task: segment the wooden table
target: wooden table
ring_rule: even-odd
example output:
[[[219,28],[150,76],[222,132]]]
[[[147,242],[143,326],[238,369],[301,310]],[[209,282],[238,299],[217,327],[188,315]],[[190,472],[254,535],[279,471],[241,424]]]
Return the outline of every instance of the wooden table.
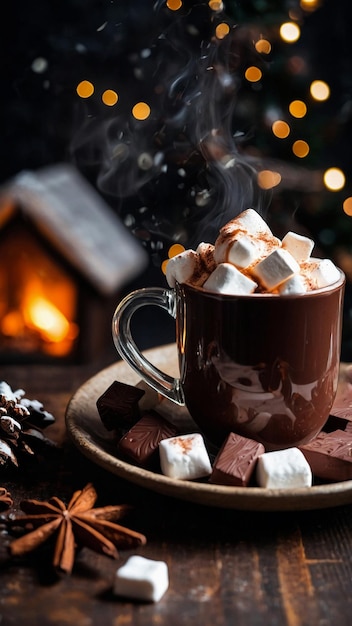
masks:
[[[23,498],[47,499],[54,494],[67,501],[74,490],[92,481],[99,495],[98,505],[129,503],[135,507],[124,524],[147,535],[147,545],[136,550],[120,552],[119,560],[115,561],[84,548],[79,552],[71,576],[57,577],[50,568],[50,558],[45,548],[18,560],[8,558],[7,548],[10,538],[3,529],[1,537],[0,623],[4,626],[66,625],[161,626],[199,625],[203,626],[308,625],[350,624],[352,609],[352,505],[314,511],[256,512],[213,508],[165,496],[132,484],[108,472],[86,458],[67,437],[64,415],[70,398],[80,385],[98,371],[97,365],[88,367],[68,366],[12,366],[0,368],[0,379],[5,380],[14,388],[23,387],[28,398],[37,398],[56,418],[55,424],[46,429],[45,434],[62,445],[62,454],[46,468],[39,466],[32,471],[3,477],[0,484],[7,487],[13,496],[16,509]],[[112,587],[116,570],[133,553],[168,562],[170,586],[163,598],[156,604],[123,601],[112,594]]]

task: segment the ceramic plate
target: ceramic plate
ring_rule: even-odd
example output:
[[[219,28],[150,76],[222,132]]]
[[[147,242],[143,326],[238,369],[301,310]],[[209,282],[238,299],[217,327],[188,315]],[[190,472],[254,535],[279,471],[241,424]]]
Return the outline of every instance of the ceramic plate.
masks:
[[[172,479],[158,473],[143,469],[119,459],[116,453],[116,447],[112,434],[106,430],[101,421],[96,406],[96,401],[115,380],[130,384],[136,384],[141,380],[124,361],[120,361],[101,371],[81,386],[70,400],[66,413],[66,422],[68,434],[81,452],[93,462],[119,477],[145,488],[164,495],[208,506],[245,510],[270,511],[321,509],[352,503],[352,480],[298,489],[277,489],[273,490],[256,487],[243,488],[215,485],[204,482],[189,482]],[[146,357],[159,368],[174,376],[177,375],[177,358],[175,345],[171,344],[144,352]],[[163,400],[159,406],[166,417],[188,430],[192,422],[186,409],[175,405],[167,400]]]

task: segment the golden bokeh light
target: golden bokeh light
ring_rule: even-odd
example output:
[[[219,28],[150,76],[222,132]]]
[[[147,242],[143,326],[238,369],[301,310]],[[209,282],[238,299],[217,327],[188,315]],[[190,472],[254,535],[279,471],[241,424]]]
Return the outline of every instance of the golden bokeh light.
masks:
[[[255,48],[258,53],[269,54],[271,51],[271,45],[269,41],[265,39],[261,38],[255,44]]]
[[[290,133],[290,127],[287,122],[286,122],[282,120],[276,120],[272,125],[272,131],[273,133],[277,138],[284,139],[288,137]]]
[[[140,103],[136,103],[132,109],[132,113],[136,120],[144,120],[148,118],[150,114],[150,108],[148,104],[143,102],[138,102]]]
[[[299,100],[293,100],[289,105],[289,111],[292,116],[296,118],[302,118],[306,115],[307,111],[307,107],[305,103],[303,101]]]
[[[215,11],[219,11],[223,10],[223,2],[220,0],[209,0],[208,5],[211,10]]]
[[[324,183],[327,188],[331,191],[339,191],[344,187],[345,183],[345,176],[342,170],[335,167],[333,167],[326,170],[323,177]]]
[[[229,33],[230,32],[230,28],[228,24],[224,22],[217,25],[215,31],[216,36],[218,39],[222,39],[226,37]]]
[[[324,101],[328,99],[330,95],[330,88],[328,84],[324,81],[320,80],[316,80],[311,83],[310,88],[310,92],[313,98],[318,101]]]
[[[87,80],[83,80],[77,85],[76,90],[77,93],[79,97],[84,98],[88,98],[92,96],[94,92],[94,86],[91,82]]]
[[[262,77],[262,73],[260,69],[258,67],[254,66],[249,66],[245,72],[245,78],[250,82],[258,82]]]
[[[268,190],[279,185],[281,181],[281,177],[280,173],[274,171],[268,170],[263,170],[258,172],[257,179],[258,184],[260,188],[264,190]]]
[[[170,10],[175,11],[179,10],[182,6],[182,1],[180,0],[167,0],[166,5]]]
[[[162,263],[161,266],[161,270],[164,275],[166,275],[166,271],[167,265],[169,261],[169,259],[165,259]]]
[[[321,0],[300,0],[300,5],[302,9],[308,11],[313,11],[320,7],[321,1]]]
[[[352,197],[349,197],[345,199],[343,203],[343,210],[345,214],[352,217]]]
[[[181,244],[176,243],[171,246],[168,251],[168,257],[171,258],[185,251],[185,247]]]
[[[287,43],[292,43],[296,42],[299,38],[301,33],[300,34],[300,29],[298,25],[296,23],[292,22],[284,22],[280,27],[280,33],[281,39]]]
[[[103,92],[102,96],[102,100],[105,105],[109,106],[113,106],[117,103],[118,99],[118,95],[115,91],[108,89]]]
[[[293,144],[292,146],[292,150],[296,157],[303,158],[308,155],[310,150],[309,146],[307,142],[303,140],[296,140]]]

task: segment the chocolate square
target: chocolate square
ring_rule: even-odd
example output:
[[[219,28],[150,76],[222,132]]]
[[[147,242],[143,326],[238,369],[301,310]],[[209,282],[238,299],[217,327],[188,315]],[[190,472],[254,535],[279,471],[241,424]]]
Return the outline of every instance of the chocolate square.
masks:
[[[329,433],[321,432],[316,438],[309,443],[299,447],[309,464],[314,475],[320,478],[331,481],[342,481],[352,479],[352,432],[339,430]]]
[[[98,399],[96,404],[101,420],[105,427],[108,431],[130,428],[132,424],[136,422],[140,416],[140,412],[138,402],[144,394],[144,390],[138,388],[115,380],[110,386]]]
[[[214,461],[212,473],[209,480],[211,483],[244,487],[248,485],[256,464],[258,457],[265,452],[264,445],[251,439],[238,435],[234,433],[230,433],[220,449]]]
[[[158,460],[158,447],[161,440],[172,437],[178,434],[177,428],[162,417],[156,411],[151,411],[143,416],[120,440],[118,444],[118,452],[127,457],[140,466],[147,466]]]

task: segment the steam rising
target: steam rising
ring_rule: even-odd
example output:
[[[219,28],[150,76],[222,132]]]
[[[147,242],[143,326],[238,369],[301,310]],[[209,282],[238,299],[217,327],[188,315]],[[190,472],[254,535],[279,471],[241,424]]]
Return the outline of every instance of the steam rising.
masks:
[[[75,139],[73,151],[77,160],[96,171],[98,188],[113,201],[126,224],[137,236],[146,241],[179,241],[187,246],[195,245],[201,240],[213,242],[220,226],[249,206],[261,211],[263,198],[257,185],[257,176],[249,162],[240,152],[241,131],[236,128],[235,113],[238,93],[242,81],[243,43],[239,27],[221,12],[212,10],[206,2],[183,4],[179,11],[169,11],[164,0],[158,0],[149,11],[144,34],[131,39],[136,20],[143,20],[143,15],[133,14],[133,9],[125,13],[123,33],[126,50],[121,49],[121,32],[116,52],[116,91],[120,94],[117,105],[107,110],[88,111],[87,121],[80,129]],[[140,121],[131,112],[136,102],[145,102],[150,108],[150,115]],[[223,22],[229,26],[229,33],[223,38],[216,37],[216,27]]]

